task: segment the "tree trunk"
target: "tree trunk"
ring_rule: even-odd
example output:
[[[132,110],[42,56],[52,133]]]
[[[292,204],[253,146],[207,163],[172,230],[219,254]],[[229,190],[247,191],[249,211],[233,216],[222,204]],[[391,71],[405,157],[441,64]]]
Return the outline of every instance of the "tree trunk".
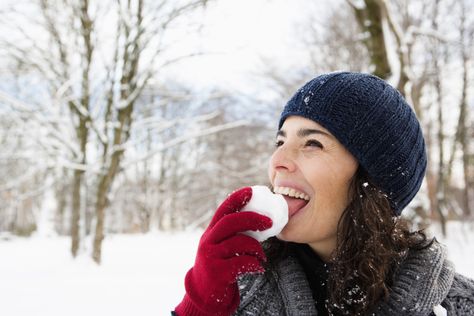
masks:
[[[433,48],[433,65],[435,73],[434,76],[434,84],[436,93],[437,117],[438,129],[437,138],[439,151],[438,162],[437,188],[436,193],[437,205],[436,209],[439,217],[443,236],[446,236],[446,218],[443,212],[446,205],[445,196],[446,198],[446,193],[444,169],[445,166],[444,161],[444,128],[443,103],[443,92],[441,80],[441,69],[439,63],[439,45],[436,41]],[[437,22],[439,10],[439,0],[436,0],[434,10],[432,25],[433,29],[436,31],[438,30],[438,22]]]
[[[437,95],[438,117],[438,132],[437,136],[439,151],[438,164],[437,187],[436,194],[437,204],[436,202],[437,208],[436,209],[441,223],[442,231],[443,236],[446,236],[446,219],[443,210],[446,205],[445,200],[446,192],[444,170],[444,134],[443,130],[444,122],[442,107],[442,89],[439,75],[437,72],[435,80],[435,84]],[[435,64],[438,64],[436,56],[435,58]],[[439,70],[437,66],[434,67]]]
[[[382,10],[377,0],[365,0],[365,7],[362,9],[352,6],[359,25],[364,32],[368,32],[371,36],[367,36],[364,42],[370,54],[371,62],[374,67],[373,74],[381,78],[385,79],[389,78],[392,73],[388,59],[382,24]]]
[[[470,218],[471,216],[469,193],[472,179],[470,179],[469,173],[469,155],[470,157],[468,131],[466,120],[469,117],[467,104],[468,92],[469,64],[470,60],[469,55],[470,50],[474,41],[472,37],[474,31],[466,29],[466,18],[464,1],[462,3],[461,21],[460,38],[461,36],[462,51],[463,71],[462,78],[463,82],[462,89],[462,93],[460,105],[459,124],[458,128],[459,134],[459,139],[462,151],[463,171],[464,180],[463,201],[463,210],[465,218]]]
[[[86,112],[85,114],[78,110],[79,124],[77,128],[77,135],[80,147],[80,152],[82,156],[79,160],[80,164],[85,166],[86,162],[86,149],[89,131],[87,124],[90,119],[88,116],[90,91],[89,90],[89,77],[91,61],[92,61],[93,47],[91,40],[92,27],[92,23],[88,14],[88,0],[82,0],[80,4],[80,11],[81,33],[84,46],[84,52],[81,56],[83,60],[83,64],[81,84],[81,92],[80,105]],[[80,244],[80,225],[81,203],[83,179],[85,170],[74,170],[74,179],[72,204],[71,249],[73,257],[76,257]]]
[[[82,177],[83,171],[79,170],[75,170],[73,177],[72,200],[71,235],[71,253],[73,257],[76,257],[80,244],[80,236],[79,232],[80,226],[79,224],[80,220],[81,198],[81,193]]]
[[[110,158],[110,162],[104,174],[100,178],[99,185],[97,190],[96,207],[96,220],[97,220],[94,240],[93,245],[93,252],[92,257],[95,262],[99,264],[101,263],[101,254],[102,242],[104,238],[105,210],[108,204],[107,195],[109,192],[114,179],[119,170],[120,162],[124,152],[124,148],[118,149],[122,144],[128,140],[129,136],[131,117],[133,110],[133,104],[131,104],[118,112],[119,127],[115,129],[113,146],[112,147],[114,151]],[[107,155],[110,153],[104,152],[103,160],[107,162]]]
[[[468,59],[467,54],[463,51],[462,93],[459,108],[459,113],[456,132],[452,144],[450,152],[450,156],[447,167],[445,185],[450,188],[451,184],[452,172],[457,149],[459,144],[461,148],[463,168],[463,177],[464,183],[462,207],[464,216],[469,219],[470,215],[469,186],[470,183],[469,176],[469,147],[467,133],[467,126],[466,122],[467,112],[467,100],[468,78]]]
[[[56,218],[56,231],[61,235],[66,234],[66,229],[64,224],[65,213],[68,201],[66,197],[68,192],[68,186],[63,183],[57,183],[55,191],[56,189],[55,196],[57,201]],[[63,179],[67,179],[67,173],[63,169]]]
[[[71,234],[71,254],[76,258],[80,245],[80,217],[81,211],[82,189],[84,174],[84,170],[75,169],[73,177],[72,200],[72,211]],[[77,131],[77,135],[79,139],[80,145],[80,151],[82,155],[81,159],[79,161],[80,164],[85,165],[86,161],[86,146],[88,138],[88,131],[86,125],[86,119],[81,117]]]
[[[107,196],[108,188],[107,179],[108,175],[104,175],[101,179],[100,183],[98,187],[97,195],[96,210],[96,224],[95,235],[93,245],[93,252],[92,256],[94,261],[99,264],[101,263],[101,250],[102,242],[104,238],[104,229],[105,213],[105,209],[107,205]]]

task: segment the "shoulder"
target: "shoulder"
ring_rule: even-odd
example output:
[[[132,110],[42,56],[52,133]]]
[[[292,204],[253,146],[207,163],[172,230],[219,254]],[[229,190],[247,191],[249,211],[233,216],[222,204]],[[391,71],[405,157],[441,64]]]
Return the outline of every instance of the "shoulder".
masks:
[[[455,273],[452,285],[442,305],[448,310],[448,315],[474,315],[474,280],[460,274]]]
[[[458,273],[456,273],[454,277],[454,280],[450,291],[447,296],[466,296],[470,298],[474,301],[474,280]]]
[[[377,315],[426,315],[430,314],[434,306],[441,304],[448,294],[452,286],[455,273],[452,264],[447,258],[445,248],[437,242],[431,242],[424,247],[416,249],[410,249],[406,254],[394,273],[389,295],[388,300],[382,300],[376,308]]]

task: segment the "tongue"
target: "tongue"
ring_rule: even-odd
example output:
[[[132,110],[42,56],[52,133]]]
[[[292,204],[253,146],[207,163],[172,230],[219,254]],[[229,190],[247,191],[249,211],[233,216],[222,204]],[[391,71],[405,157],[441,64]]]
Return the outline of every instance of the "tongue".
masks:
[[[305,206],[308,202],[308,201],[302,199],[294,198],[287,196],[283,195],[285,196],[283,196],[286,201],[288,205],[288,207],[289,217],[290,217]]]

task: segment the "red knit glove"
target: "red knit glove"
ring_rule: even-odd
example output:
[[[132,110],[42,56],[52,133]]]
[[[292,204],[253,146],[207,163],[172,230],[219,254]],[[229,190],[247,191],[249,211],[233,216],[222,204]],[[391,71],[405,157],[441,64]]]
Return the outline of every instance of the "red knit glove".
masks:
[[[245,187],[233,193],[220,205],[206,230],[201,237],[195,261],[194,267],[189,270],[185,278],[186,293],[181,303],[176,307],[175,311],[178,316],[223,316],[231,315],[238,307],[240,300],[236,279],[239,274],[262,272],[265,270],[261,264],[266,258],[262,248],[258,241],[253,238],[239,233],[249,230],[264,230],[273,226],[270,218],[254,212],[239,212],[248,202],[252,195],[251,187]]]

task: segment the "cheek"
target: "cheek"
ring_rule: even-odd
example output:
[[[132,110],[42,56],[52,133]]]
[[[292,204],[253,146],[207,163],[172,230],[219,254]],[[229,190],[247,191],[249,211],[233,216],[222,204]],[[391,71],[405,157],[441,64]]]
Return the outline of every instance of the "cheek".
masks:
[[[330,210],[335,217],[339,217],[339,213],[343,211],[347,205],[349,189],[349,180],[345,177],[341,177],[341,174],[337,172],[333,172],[331,168],[321,168],[317,171],[313,171],[311,179],[308,179],[310,182],[315,194],[315,201],[316,203],[315,208],[320,208]]]
[[[329,196],[325,196],[325,197],[316,202],[311,211],[311,212],[305,220],[307,226],[310,226],[307,232],[312,238],[321,239],[332,237],[336,234],[339,220],[345,208],[339,201],[335,201],[333,197],[332,200]]]
[[[348,187],[344,184],[327,183],[320,191],[320,206],[326,209],[331,211],[332,216],[335,220],[337,222],[340,216],[348,204]]]
[[[275,176],[275,170],[273,161],[274,157],[274,155],[272,155],[269,160],[268,163],[267,173],[269,181],[273,184],[273,180]]]

